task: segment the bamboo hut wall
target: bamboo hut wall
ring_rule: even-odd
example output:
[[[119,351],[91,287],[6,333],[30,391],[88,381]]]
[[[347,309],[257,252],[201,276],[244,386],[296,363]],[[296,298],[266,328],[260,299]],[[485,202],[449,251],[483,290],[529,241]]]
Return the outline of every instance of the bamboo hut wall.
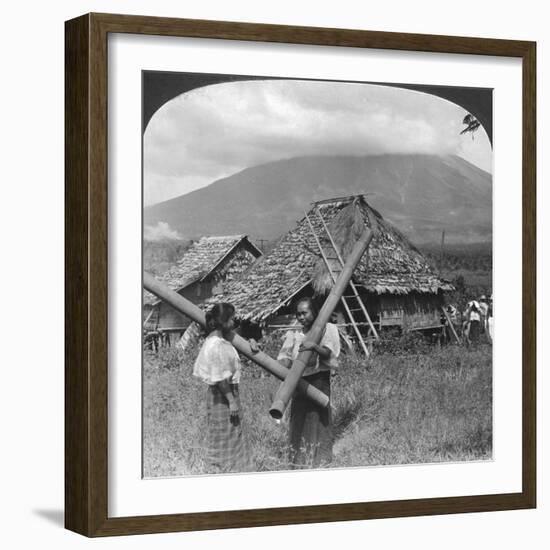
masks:
[[[142,321],[144,324],[144,328],[149,330],[153,330],[156,326],[157,322],[157,316],[158,308],[150,304],[144,304],[142,310]]]
[[[158,317],[158,328],[162,329],[185,328],[190,324],[190,319],[178,312],[164,302],[160,302],[157,306],[159,312]],[[211,296],[214,282],[196,282],[181,290],[177,293],[195,304]]]
[[[441,308],[444,303],[442,292],[435,294],[413,292],[407,295],[405,303],[405,328],[413,328],[432,327],[441,325]]]
[[[405,330],[426,327],[440,326],[441,308],[443,304],[443,297],[442,293],[435,294],[411,292],[405,295],[384,295],[380,296],[380,306],[379,313],[381,326],[400,326]]]
[[[411,292],[407,294],[380,294],[362,291],[360,295],[372,321],[377,326],[387,327],[398,326],[405,330],[426,327],[432,327],[440,324],[441,308],[443,304],[443,293],[427,293]],[[309,296],[313,293],[311,287],[307,287],[293,299],[291,303],[280,308],[276,314],[266,320],[266,331],[269,332],[273,329],[282,326],[289,326],[295,322],[294,311],[294,305],[301,296]],[[337,311],[343,318],[343,322],[348,323],[349,319],[343,312],[343,307],[339,307]],[[357,319],[363,321],[362,314],[358,314]],[[348,289],[345,295],[350,295],[352,290]]]

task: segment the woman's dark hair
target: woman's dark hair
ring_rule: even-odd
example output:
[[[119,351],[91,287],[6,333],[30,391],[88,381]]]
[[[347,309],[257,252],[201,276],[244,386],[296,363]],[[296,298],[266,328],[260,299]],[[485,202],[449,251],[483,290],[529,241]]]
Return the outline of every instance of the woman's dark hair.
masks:
[[[300,304],[305,303],[307,304],[315,319],[317,317],[319,313],[319,309],[315,301],[310,297],[303,297],[296,302],[295,307],[295,313],[297,313],[298,307]]]
[[[229,303],[217,303],[206,314],[206,333],[208,334],[216,330],[222,330],[227,322],[235,313],[235,309],[233,305]]]

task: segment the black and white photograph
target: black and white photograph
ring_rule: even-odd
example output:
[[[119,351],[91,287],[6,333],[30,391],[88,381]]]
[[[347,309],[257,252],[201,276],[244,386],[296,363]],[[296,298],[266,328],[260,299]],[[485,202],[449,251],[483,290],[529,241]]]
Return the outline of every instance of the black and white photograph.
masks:
[[[149,478],[321,469],[491,461],[493,457],[493,89],[424,85],[420,83],[347,82],[234,75],[143,71],[142,76],[142,268],[142,476]]]
[[[395,0],[385,3],[207,0],[199,2],[96,0],[49,3],[24,0],[5,4],[3,34],[3,209],[3,368],[2,537],[6,549],[90,550],[93,543],[105,550],[211,550],[334,550],[349,542],[386,550],[545,550],[548,546],[550,475],[540,475],[550,457],[550,379],[544,366],[550,364],[550,245],[550,170],[546,152],[550,144],[550,41],[545,4],[528,0],[508,10],[495,0],[453,3]]]

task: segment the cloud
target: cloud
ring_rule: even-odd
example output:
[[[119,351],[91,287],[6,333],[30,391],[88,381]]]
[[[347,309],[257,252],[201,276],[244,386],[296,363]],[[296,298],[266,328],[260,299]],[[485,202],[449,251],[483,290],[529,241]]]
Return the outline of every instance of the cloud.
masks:
[[[163,106],[150,121],[144,137],[144,163],[145,205],[185,193],[254,165],[296,156],[315,155],[360,155],[392,153],[458,154],[488,170],[491,165],[491,149],[486,134],[480,130],[473,145],[470,137],[460,136],[461,122],[466,112],[455,104],[428,94],[396,88],[368,84],[285,80],[234,82],[205,87],[183,94]]]
[[[171,229],[168,223],[162,222],[158,222],[156,226],[146,225],[144,228],[144,240],[153,241],[167,240],[172,240],[181,239],[181,237],[177,231]]]

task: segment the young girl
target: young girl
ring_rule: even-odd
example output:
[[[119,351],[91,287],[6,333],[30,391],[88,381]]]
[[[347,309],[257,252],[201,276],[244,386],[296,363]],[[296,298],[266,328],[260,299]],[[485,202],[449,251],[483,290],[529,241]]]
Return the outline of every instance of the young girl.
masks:
[[[336,325],[327,323],[319,345],[306,340],[306,336],[319,312],[311,298],[303,298],[296,305],[296,318],[302,326],[302,331],[288,331],[277,359],[283,365],[289,367],[301,351],[310,350],[314,352],[302,376],[311,384],[330,397],[330,378],[336,371],[340,345],[339,334]],[[293,465],[300,467],[308,466],[315,467],[326,465],[332,461],[333,438],[331,408],[322,408],[303,395],[295,393],[290,406],[290,418],[289,433]]]
[[[193,374],[207,384],[206,400],[207,418],[206,449],[206,460],[216,472],[241,472],[250,470],[250,459],[242,427],[242,415],[238,388],[241,374],[241,367],[238,354],[230,342],[224,338],[234,329],[234,306],[228,303],[215,304],[206,315],[206,322],[208,335],[200,350],[194,365]]]

